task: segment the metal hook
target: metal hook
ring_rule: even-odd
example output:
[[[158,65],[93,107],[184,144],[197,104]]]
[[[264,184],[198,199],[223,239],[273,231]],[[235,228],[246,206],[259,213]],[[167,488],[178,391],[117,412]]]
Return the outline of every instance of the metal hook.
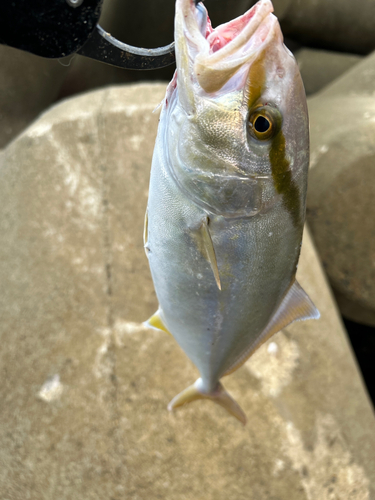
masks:
[[[175,62],[175,46],[174,42],[167,46],[153,49],[147,49],[131,46],[120,41],[113,37],[98,25],[97,25],[87,42],[78,50],[78,54],[118,67],[137,70],[150,70],[165,67]]]
[[[175,44],[173,41],[170,45],[154,49],[147,49],[131,46],[120,41],[113,37],[98,25],[97,26],[87,41],[78,51],[79,54],[118,67],[137,70],[150,70],[165,67],[175,63]],[[194,0],[196,7],[203,0]]]

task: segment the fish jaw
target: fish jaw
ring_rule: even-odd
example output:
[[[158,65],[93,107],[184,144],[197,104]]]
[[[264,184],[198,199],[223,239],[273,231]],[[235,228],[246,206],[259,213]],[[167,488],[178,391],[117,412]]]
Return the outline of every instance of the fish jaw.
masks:
[[[282,34],[276,17],[272,15],[273,7],[270,0],[261,0],[243,15],[214,29],[212,27],[205,7],[201,3],[197,9],[193,0],[177,0],[176,5],[175,31],[176,49],[177,75],[179,90],[185,94],[183,98],[186,107],[194,107],[194,93],[209,94],[216,93],[223,89],[228,90],[228,82],[232,81],[229,87],[238,89],[242,88],[250,64],[265,47],[276,39],[282,40]]]

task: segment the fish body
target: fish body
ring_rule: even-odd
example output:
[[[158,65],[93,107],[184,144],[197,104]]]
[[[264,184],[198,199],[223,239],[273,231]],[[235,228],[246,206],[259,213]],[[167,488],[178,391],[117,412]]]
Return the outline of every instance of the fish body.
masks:
[[[148,325],[169,331],[199,370],[200,378],[170,402],[170,409],[197,399],[208,398],[223,406],[244,423],[246,415],[220,384],[220,379],[237,368],[269,337],[293,321],[318,317],[319,313],[295,279],[303,231],[309,157],[308,119],[304,89],[294,57],[284,45],[282,35],[270,1],[261,0],[243,16],[213,30],[203,4],[196,8],[193,0],[177,0],[175,32],[177,70],[164,99],[152,164],[145,228],[145,247],[160,307]]]

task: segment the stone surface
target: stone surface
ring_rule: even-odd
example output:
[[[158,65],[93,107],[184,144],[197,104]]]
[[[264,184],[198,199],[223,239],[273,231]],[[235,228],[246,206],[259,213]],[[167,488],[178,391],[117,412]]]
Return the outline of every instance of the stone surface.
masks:
[[[9,47],[0,44],[0,149],[4,147],[47,107],[56,99],[68,69],[66,66],[67,62],[66,58],[59,60],[49,60]]]
[[[151,113],[164,94],[165,86],[149,84],[98,91],[61,103],[39,119],[3,152],[0,158],[1,239],[0,252],[0,491],[3,500],[165,499],[328,500],[335,499],[370,500],[375,494],[375,419],[309,235],[305,236],[297,277],[321,311],[321,320],[294,324],[272,338],[238,371],[223,382],[249,416],[246,428],[219,407],[207,401],[196,402],[172,415],[165,409],[170,398],[197,378],[196,370],[168,334],[147,329],[141,324],[157,306],[142,242],[143,223],[152,150],[159,115]]]
[[[361,57],[351,54],[346,54],[321,50],[303,48],[294,54],[298,63],[301,74],[307,95],[313,94],[324,88],[328,84],[340,76],[356,64],[361,61]]]
[[[308,101],[311,126],[311,165],[307,203],[308,207],[307,217],[321,258],[337,298],[342,314],[350,319],[375,326],[375,211],[374,207],[375,189],[375,53],[373,53],[321,92]]]
[[[276,16],[280,19],[282,30],[285,36],[291,37],[305,45],[318,47],[330,50],[337,50],[350,53],[367,54],[375,49],[375,31],[373,27],[373,20],[375,16],[375,3],[367,0],[358,0],[354,2],[350,0],[274,0],[273,2]],[[255,4],[257,0],[251,0],[251,4]]]

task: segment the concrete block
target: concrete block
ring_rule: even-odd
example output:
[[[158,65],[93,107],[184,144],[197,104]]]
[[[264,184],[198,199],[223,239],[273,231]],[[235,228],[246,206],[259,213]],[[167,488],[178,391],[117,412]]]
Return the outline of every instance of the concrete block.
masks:
[[[319,93],[308,100],[311,129],[311,164],[307,203],[307,216],[318,251],[339,304],[342,314],[348,318],[361,323],[375,325],[375,215],[373,202],[375,195],[375,108],[373,96],[375,91],[375,53],[373,53]]]
[[[242,405],[249,419],[246,428],[210,401],[197,402],[171,415],[166,408],[170,398],[196,378],[197,372],[170,335],[143,327],[142,322],[158,307],[142,242],[150,165],[158,118],[152,111],[163,97],[166,86],[147,84],[105,89],[63,102],[43,115],[1,154],[0,161],[0,237],[0,374],[0,490],[4,499],[120,499],[295,500],[341,498],[369,500],[375,492],[375,419],[329,289],[308,232],[304,240],[297,278],[321,310],[321,320],[294,324],[272,338],[242,368],[225,380],[226,387]]]

